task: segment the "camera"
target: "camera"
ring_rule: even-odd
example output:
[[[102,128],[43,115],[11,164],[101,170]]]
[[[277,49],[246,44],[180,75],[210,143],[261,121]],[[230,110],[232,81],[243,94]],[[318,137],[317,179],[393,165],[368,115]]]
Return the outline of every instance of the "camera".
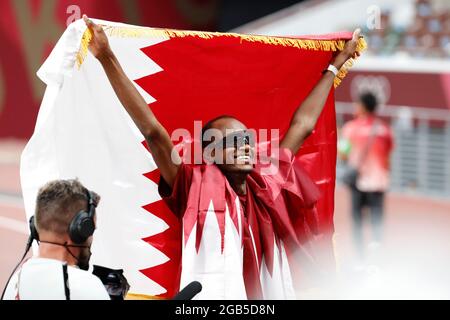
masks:
[[[124,300],[130,287],[129,283],[123,274],[123,269],[116,270],[100,266],[94,265],[93,268],[93,274],[99,278],[102,282],[106,289],[112,301],[113,300]]]

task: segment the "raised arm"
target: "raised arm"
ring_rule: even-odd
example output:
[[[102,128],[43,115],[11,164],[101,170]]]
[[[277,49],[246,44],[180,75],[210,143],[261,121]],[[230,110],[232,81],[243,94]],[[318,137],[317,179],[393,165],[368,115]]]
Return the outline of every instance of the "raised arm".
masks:
[[[335,76],[331,71],[327,71],[321,78],[307,97],[295,112],[291,121],[290,126],[285,136],[279,146],[290,149],[294,154],[297,153],[303,142],[312,132],[314,129],[328,97],[331,88],[334,83]],[[359,56],[359,52],[356,51],[360,34],[360,30],[358,28],[353,34],[352,40],[348,41],[343,50],[329,63],[336,67],[339,70],[349,58]]]
[[[172,159],[173,144],[167,131],[159,122],[143,98],[130,80],[124,72],[119,62],[110,47],[108,39],[102,27],[97,25],[90,20],[87,16],[83,16],[84,21],[93,34],[89,49],[101,64],[118,98],[138,128],[145,138],[151,151],[156,164],[160,170],[161,175],[170,186],[173,186],[179,167]],[[181,163],[177,152],[173,152],[173,156],[176,163]]]

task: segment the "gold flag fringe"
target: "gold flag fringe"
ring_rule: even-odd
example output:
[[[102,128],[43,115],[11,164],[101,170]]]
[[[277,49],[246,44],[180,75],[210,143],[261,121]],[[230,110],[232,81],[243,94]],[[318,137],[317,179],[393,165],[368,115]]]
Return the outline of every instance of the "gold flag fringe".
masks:
[[[306,50],[335,51],[342,51],[347,40],[326,40],[304,39],[291,38],[267,36],[253,35],[248,35],[233,33],[208,32],[153,28],[139,27],[103,26],[105,33],[110,37],[127,37],[131,38],[142,37],[172,38],[189,37],[196,37],[204,39],[211,39],[215,37],[231,37],[240,39],[240,41],[255,42],[273,45],[279,45],[287,47],[293,47]],[[76,60],[79,69],[87,56],[89,44],[93,36],[90,30],[86,29],[81,41],[81,45]],[[345,77],[351,67],[354,63],[353,59],[349,59],[341,69],[334,82],[334,86],[337,87]],[[361,52],[366,49],[367,45],[364,38],[360,38],[358,44],[358,51]]]
[[[168,298],[162,298],[158,296],[149,295],[133,293],[128,293],[125,298],[125,300],[168,300]]]
[[[349,58],[341,68],[338,73],[334,80],[334,88],[336,88],[340,85],[342,81],[346,76],[351,68],[354,64],[355,63],[355,59],[353,58]],[[361,53],[363,51],[367,48],[367,44],[364,38],[360,37],[362,38],[359,38],[357,47],[357,51]]]
[[[88,52],[89,45],[92,39],[93,39],[93,35],[90,29],[88,28],[87,28],[82,37],[81,41],[80,48],[77,54],[76,59],[77,65],[79,69],[87,56]]]

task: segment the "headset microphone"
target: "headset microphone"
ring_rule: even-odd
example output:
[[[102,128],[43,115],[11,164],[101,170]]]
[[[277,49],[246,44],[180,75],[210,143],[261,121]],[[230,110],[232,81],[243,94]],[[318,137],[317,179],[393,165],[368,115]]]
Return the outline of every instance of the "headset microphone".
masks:
[[[29,221],[30,233],[30,235],[27,241],[27,245],[26,246],[25,251],[21,259],[12,272],[7,281],[4,289],[1,296],[0,300],[3,300],[4,295],[6,291],[6,289],[12,277],[15,273],[18,268],[22,263],[29,251],[31,247],[34,240],[35,240],[39,241],[39,237],[35,226],[34,220],[34,216],[32,216]]]

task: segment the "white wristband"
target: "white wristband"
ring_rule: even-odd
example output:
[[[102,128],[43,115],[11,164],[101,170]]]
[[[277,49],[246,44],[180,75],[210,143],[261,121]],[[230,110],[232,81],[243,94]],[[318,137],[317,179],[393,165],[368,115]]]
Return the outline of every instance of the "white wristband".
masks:
[[[329,71],[330,71],[336,76],[338,75],[339,71],[334,65],[330,64],[327,69]]]

